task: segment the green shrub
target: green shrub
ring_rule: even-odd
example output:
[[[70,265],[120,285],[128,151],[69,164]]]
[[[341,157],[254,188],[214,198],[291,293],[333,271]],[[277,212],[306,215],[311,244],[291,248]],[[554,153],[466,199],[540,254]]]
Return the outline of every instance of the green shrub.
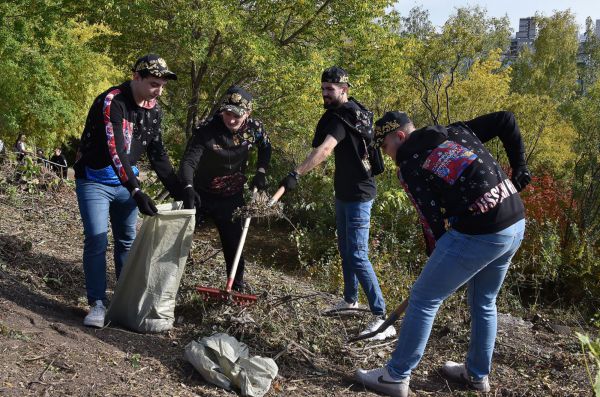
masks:
[[[596,397],[600,397],[600,339],[592,340],[586,335],[576,333],[577,336],[581,344],[583,353],[587,354],[585,359],[586,367],[588,374],[594,393]],[[588,357],[595,365],[598,372],[594,378],[592,378],[592,372],[589,365],[588,361]]]

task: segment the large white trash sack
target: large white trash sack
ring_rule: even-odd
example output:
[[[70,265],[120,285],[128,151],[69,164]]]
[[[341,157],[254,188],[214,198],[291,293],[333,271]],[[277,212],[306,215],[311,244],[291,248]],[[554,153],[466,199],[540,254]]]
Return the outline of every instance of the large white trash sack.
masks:
[[[106,316],[107,321],[119,324],[137,332],[162,332],[173,328],[176,296],[192,242],[195,223],[195,209],[181,209],[181,202],[158,205],[158,215],[144,218],[142,225],[131,248],[118,282]]]
[[[197,341],[190,342],[185,348],[184,356],[203,377],[207,381],[220,387],[230,390],[234,387],[240,390],[242,396],[261,397],[269,390],[272,380],[277,376],[278,368],[273,359],[258,356],[250,357],[247,345],[238,341],[233,337],[224,333],[219,333],[209,337],[204,337]]]

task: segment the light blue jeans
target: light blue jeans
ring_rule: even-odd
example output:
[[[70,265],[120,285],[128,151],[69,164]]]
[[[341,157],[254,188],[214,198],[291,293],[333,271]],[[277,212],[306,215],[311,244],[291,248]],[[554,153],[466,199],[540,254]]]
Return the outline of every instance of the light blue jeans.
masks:
[[[524,235],[525,221],[521,220],[499,232],[481,235],[468,235],[450,229],[439,239],[432,254],[410,292],[409,303],[402,325],[396,348],[387,364],[388,371],[393,378],[400,379],[407,377],[420,361],[427,343],[435,316],[441,303],[461,286],[467,283],[468,293],[468,301],[471,313],[471,337],[465,364],[470,375],[479,380],[490,373],[497,328],[496,298],[513,257],[520,245]]]
[[[344,298],[346,302],[351,303],[358,301],[358,286],[359,282],[366,295],[372,314],[381,315],[385,314],[385,304],[378,280],[368,256],[369,244],[370,214],[373,200],[362,202],[347,202],[336,199],[336,220],[338,243],[338,247],[342,261],[342,266],[344,282]]]
[[[84,230],[84,240],[83,263],[88,301],[91,306],[96,300],[106,300],[106,251],[108,243],[108,222],[110,216],[114,242],[114,258],[116,277],[118,278],[128,253],[136,235],[136,224],[138,211],[135,201],[124,186],[111,186],[83,179],[76,179],[76,192]]]

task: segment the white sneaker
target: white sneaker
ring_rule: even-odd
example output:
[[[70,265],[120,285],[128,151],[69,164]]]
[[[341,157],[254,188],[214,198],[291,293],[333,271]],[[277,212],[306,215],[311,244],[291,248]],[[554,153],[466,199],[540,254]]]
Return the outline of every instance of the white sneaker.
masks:
[[[352,314],[352,309],[356,309],[360,308],[358,302],[348,303],[343,299],[337,303],[329,308],[325,313],[328,314],[332,314],[345,315]]]
[[[373,341],[384,340],[396,336],[396,329],[391,325],[381,332],[372,337],[367,339]],[[368,324],[367,328],[359,334],[362,335],[372,332],[376,330],[383,324],[385,320],[382,316],[375,316],[373,320]]]
[[[102,300],[97,300],[91,308],[89,312],[86,316],[83,321],[84,325],[98,328],[102,328],[104,325],[106,310]]]
[[[456,382],[465,384],[469,387],[478,391],[485,392],[490,392],[490,386],[488,376],[484,376],[481,380],[476,380],[471,376],[469,374],[466,368],[465,364],[461,364],[451,361],[447,361],[443,366],[441,370],[443,375],[449,380]]]
[[[358,368],[355,374],[355,379],[367,387],[393,397],[407,397],[409,394],[409,388],[410,376],[400,380],[396,380],[391,377],[386,367],[384,367],[368,371]]]

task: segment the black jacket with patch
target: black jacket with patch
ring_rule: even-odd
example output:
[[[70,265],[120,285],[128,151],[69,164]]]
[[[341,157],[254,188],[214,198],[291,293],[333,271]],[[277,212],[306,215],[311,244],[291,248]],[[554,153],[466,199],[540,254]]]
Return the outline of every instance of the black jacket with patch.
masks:
[[[74,166],[76,178],[86,178],[85,166],[96,170],[111,166],[121,182],[130,192],[139,187],[139,183],[131,167],[140,159],[143,154],[147,153],[151,166],[167,190],[175,197],[181,189],[175,172],[163,144],[161,131],[162,111],[156,100],[147,107],[141,107],[135,102],[129,81],[118,86],[112,87],[97,97],[90,108],[81,139],[76,162]]]
[[[225,125],[219,114],[194,128],[193,134],[187,145],[179,170],[180,179],[184,185],[193,184],[195,189],[221,196],[229,196],[240,192],[246,180],[245,173],[250,149],[255,145],[258,151],[257,168],[268,168],[271,156],[271,144],[261,122],[250,117],[237,133],[232,133]]]
[[[436,241],[446,232],[446,220],[451,227],[464,234],[484,234],[497,232],[524,218],[524,206],[516,189],[505,173],[483,144],[496,136],[500,138],[513,168],[525,163],[523,142],[513,114],[508,112],[496,112],[462,123],[455,123],[446,127],[440,126],[426,127],[412,132],[398,150],[396,160],[399,167],[398,176],[402,185],[416,207],[424,230],[428,253],[432,252]]]

